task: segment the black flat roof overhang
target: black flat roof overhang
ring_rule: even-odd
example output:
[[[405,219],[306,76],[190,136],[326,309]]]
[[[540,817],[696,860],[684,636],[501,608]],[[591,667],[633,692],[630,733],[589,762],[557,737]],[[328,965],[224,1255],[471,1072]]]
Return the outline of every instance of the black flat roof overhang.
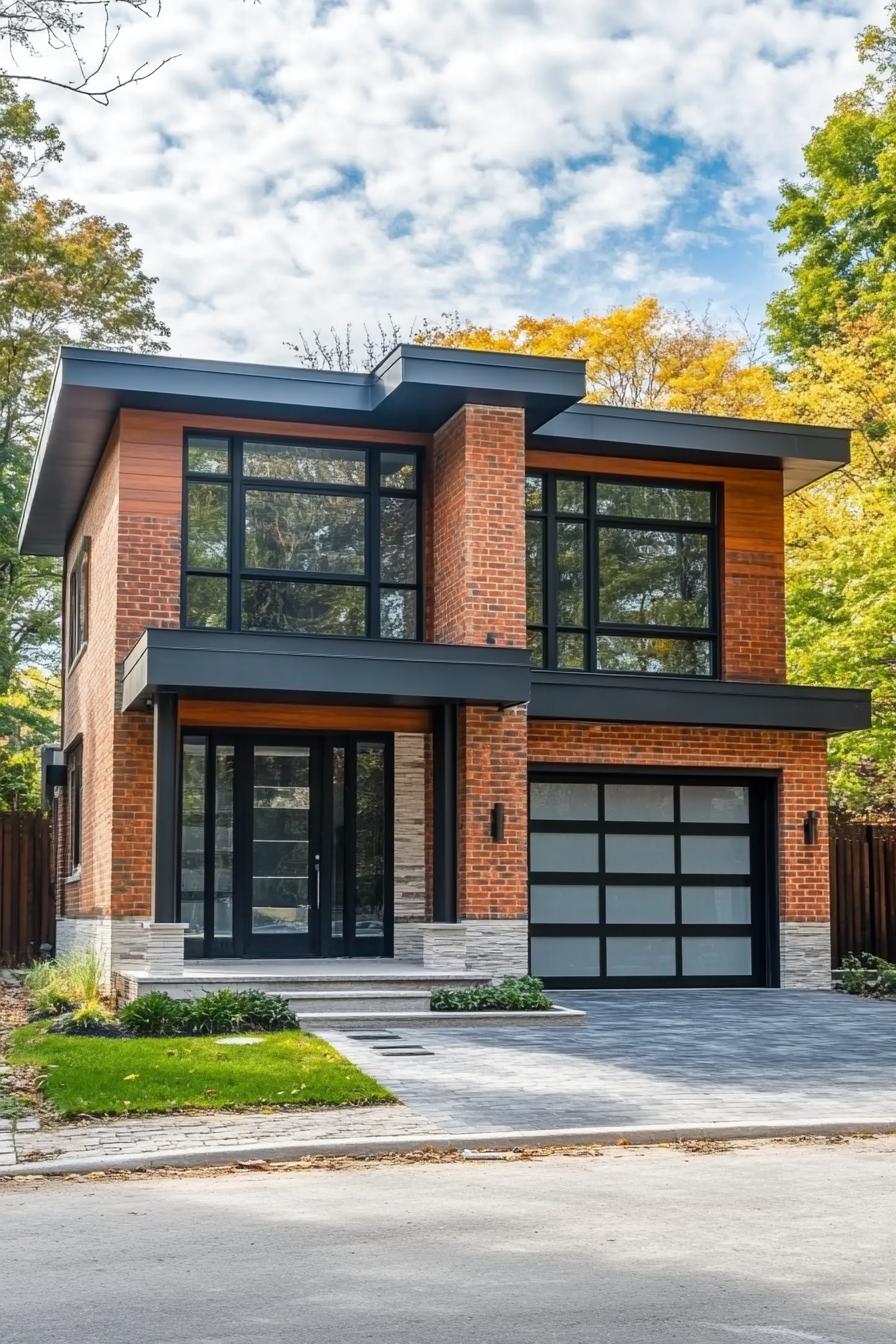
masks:
[[[18,537],[23,553],[62,555],[119,410],[127,408],[161,410],[189,414],[416,431],[428,435],[466,403],[523,408],[530,444],[548,449],[773,467],[783,471],[785,490],[795,490],[850,460],[848,431],[659,412],[635,411],[585,404],[585,361],[401,344],[370,373],[347,373],[63,347],[55,369]]]

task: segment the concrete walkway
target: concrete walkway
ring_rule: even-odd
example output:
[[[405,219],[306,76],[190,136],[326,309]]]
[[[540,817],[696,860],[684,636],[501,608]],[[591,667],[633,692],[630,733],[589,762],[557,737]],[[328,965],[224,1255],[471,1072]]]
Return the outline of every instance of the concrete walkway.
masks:
[[[256,1157],[287,1159],[309,1152],[372,1152],[434,1144],[448,1146],[611,1141],[620,1134],[643,1142],[709,1132],[720,1137],[896,1128],[896,1005],[813,991],[606,991],[555,995],[557,1001],[586,1010],[586,1024],[572,1029],[520,1027],[327,1032],[332,1044],[391,1090],[404,1105],[306,1111],[267,1111],[150,1117],[54,1126],[35,1131],[31,1121],[0,1133],[0,1175],[25,1170],[80,1169],[177,1163],[197,1165]]]

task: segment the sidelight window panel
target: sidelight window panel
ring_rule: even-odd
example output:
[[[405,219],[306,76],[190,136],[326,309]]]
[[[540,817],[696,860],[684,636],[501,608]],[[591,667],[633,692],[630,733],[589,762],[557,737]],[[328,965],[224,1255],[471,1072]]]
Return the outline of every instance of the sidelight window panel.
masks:
[[[412,640],[420,638],[423,620],[418,554],[420,547],[420,461],[415,449],[189,434],[185,441],[186,498],[184,508],[182,622],[187,627],[266,631],[293,635],[346,636]]]
[[[715,490],[619,479],[573,478],[548,474],[526,478],[527,619],[534,664],[561,669],[705,677],[717,675],[718,599]]]

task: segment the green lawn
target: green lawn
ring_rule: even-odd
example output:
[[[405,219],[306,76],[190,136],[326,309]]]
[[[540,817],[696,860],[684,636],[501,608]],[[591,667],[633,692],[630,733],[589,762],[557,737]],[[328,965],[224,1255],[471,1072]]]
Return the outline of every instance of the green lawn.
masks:
[[[294,1030],[263,1035],[260,1044],[241,1046],[215,1044],[214,1037],[111,1039],[52,1035],[40,1024],[18,1028],[10,1037],[9,1062],[36,1065],[43,1075],[42,1089],[45,1099],[61,1116],[130,1114],[196,1109],[214,1109],[257,1106],[340,1106],[393,1101],[392,1095],[319,1038]]]

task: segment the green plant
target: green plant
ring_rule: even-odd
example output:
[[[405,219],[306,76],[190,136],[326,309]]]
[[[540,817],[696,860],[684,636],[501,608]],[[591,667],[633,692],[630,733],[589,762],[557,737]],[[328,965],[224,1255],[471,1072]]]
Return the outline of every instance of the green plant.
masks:
[[[156,1037],[176,1035],[182,1033],[185,1027],[185,1001],[172,999],[166,992],[155,990],[126,1004],[119,1012],[118,1021],[124,1029],[135,1036]]]
[[[50,1031],[64,1035],[95,1036],[108,1036],[117,1037],[123,1034],[121,1027],[117,1024],[113,1013],[100,999],[94,999],[86,1002],[70,1013],[64,1014],[51,1025]]]
[[[256,990],[250,990],[239,993],[245,1013],[244,1025],[253,1029],[269,1031],[295,1029],[296,1019],[286,999]]]
[[[843,958],[840,969],[841,974],[837,987],[841,992],[868,997],[885,998],[896,997],[896,966],[882,958],[866,953],[856,955],[851,953]]]
[[[545,993],[542,980],[531,976],[515,977],[507,976],[500,984],[451,989],[435,989],[431,996],[431,1007],[433,1011],[452,1012],[524,1011],[546,1011],[552,1008],[552,1003]]]
[[[24,978],[26,987],[31,994],[35,1012],[40,1015],[54,1015],[72,1008],[76,1009],[102,1000],[104,988],[104,966],[98,950],[85,946],[63,954],[53,960],[36,963],[28,969]]]

